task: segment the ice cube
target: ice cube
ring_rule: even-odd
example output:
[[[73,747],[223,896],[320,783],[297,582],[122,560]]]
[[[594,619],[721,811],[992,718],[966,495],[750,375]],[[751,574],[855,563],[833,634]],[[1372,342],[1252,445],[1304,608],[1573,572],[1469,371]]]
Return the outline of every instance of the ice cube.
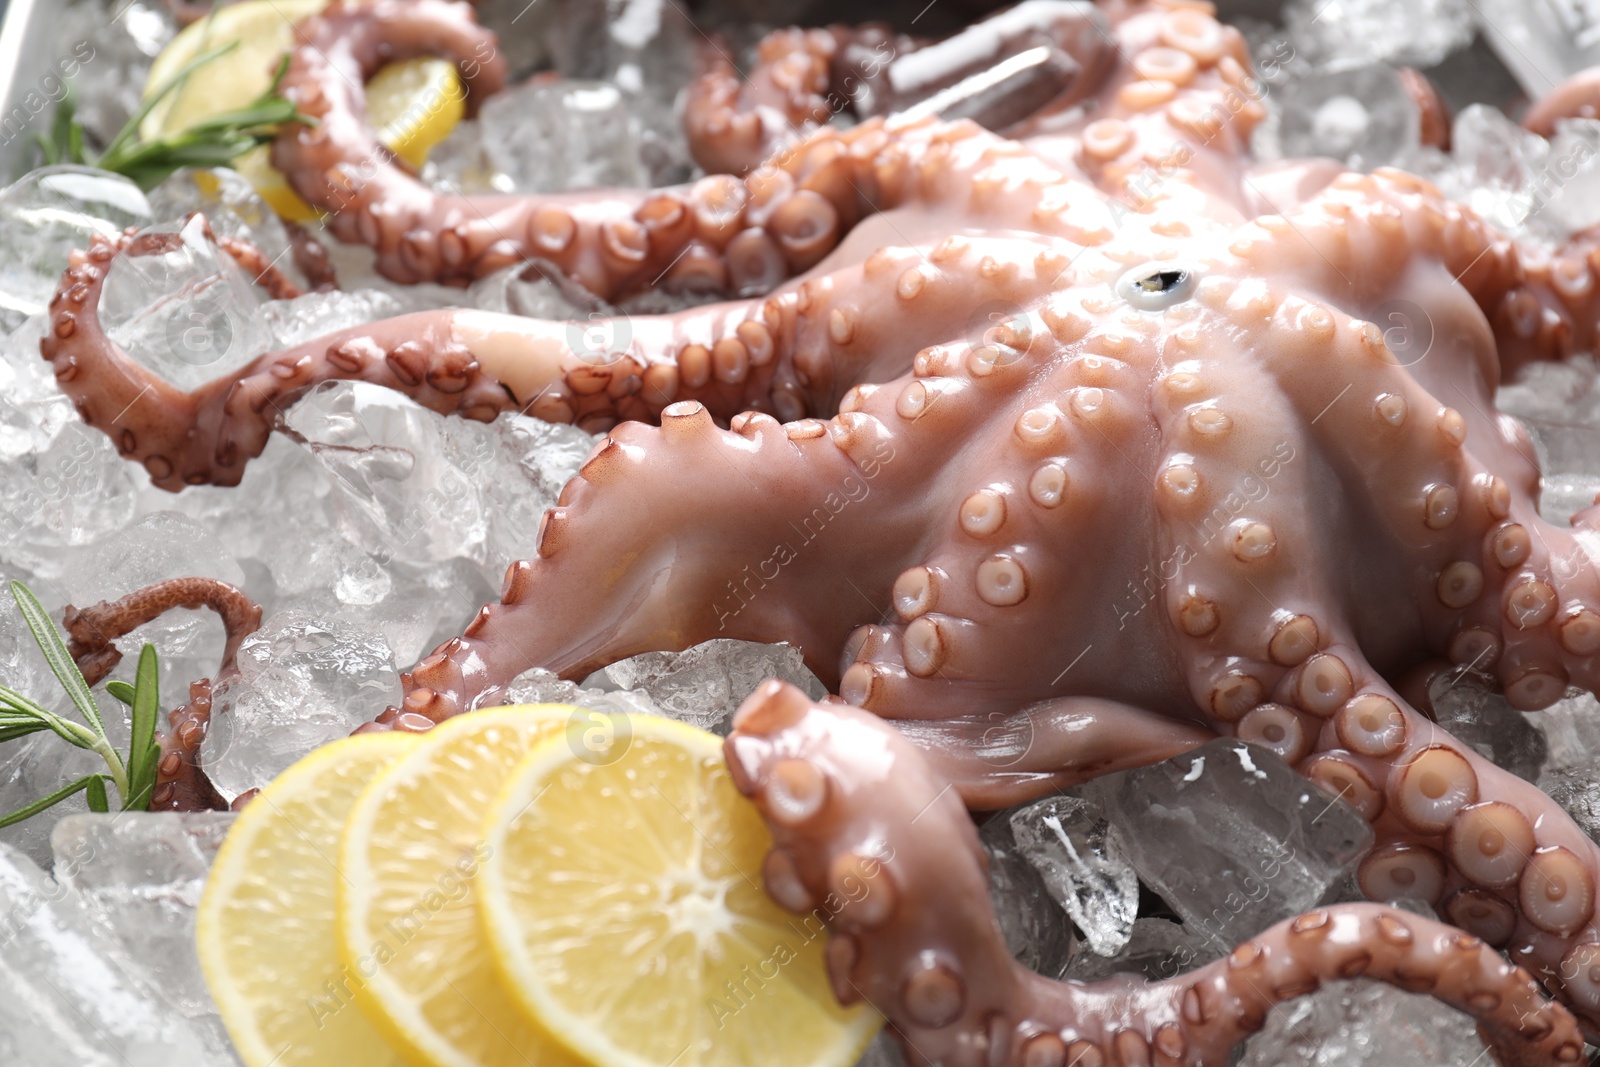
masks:
[[[558,70],[569,79],[603,79],[625,92],[642,139],[641,150],[651,185],[665,185],[687,179],[689,159],[677,107],[678,96],[694,75],[696,49],[704,38],[681,6],[671,0],[607,0],[603,3],[563,3],[552,35]]]
[[[1075,954],[1063,976],[1073,981],[1092,982],[1120,973],[1139,974],[1151,981],[1163,981],[1188,972],[1224,955],[1225,950],[1183,925],[1159,918],[1140,918],[1134,922],[1127,942],[1114,956],[1106,957],[1085,950]]]
[[[11,1046],[6,1061],[38,1067],[167,1067],[175,1063],[207,1064],[205,1044],[187,1020],[164,1000],[124,950],[116,934],[96,921],[77,896],[53,881],[26,856],[0,844],[0,989],[0,1032]]]
[[[1590,768],[1561,769],[1545,775],[1539,780],[1539,787],[1569,814],[1573,820],[1590,838],[1600,842],[1600,772]]]
[[[640,139],[630,100],[612,83],[574,80],[548,81],[536,80],[495,95],[485,103],[480,118],[483,148],[491,165],[511,178],[516,191],[531,193],[607,187],[644,187],[650,178],[640,156]]]
[[[1274,122],[1278,149],[1285,158],[1330,156],[1358,170],[1403,162],[1418,149],[1421,116],[1394,68],[1381,63],[1339,70],[1312,70],[1298,68],[1272,91],[1278,110]]]
[[[270,348],[287,349],[343,329],[402,314],[400,301],[387,293],[376,290],[335,290],[327,292],[311,292],[295,299],[267,302],[260,311],[271,334]]]
[[[1476,29],[1470,0],[1410,0],[1402,5],[1389,0],[1288,0],[1282,11],[1282,19],[1303,60],[1336,70],[1376,62],[1419,67],[1432,66],[1471,42]]]
[[[475,308],[534,318],[558,320],[577,319],[607,309],[605,305],[586,292],[577,290],[575,284],[546,276],[544,269],[537,264],[514,264],[469,285],[466,302]]]
[[[1063,911],[1036,869],[1019,850],[1011,821],[1005,811],[991,816],[979,830],[980,840],[989,858],[988,875],[991,901],[1008,950],[1019,962],[1036,972],[1054,979],[1062,974],[1071,955],[1074,944],[1073,931]]]
[[[365,383],[336,383],[311,393],[289,412],[288,424],[304,437],[330,474],[337,525],[347,541],[378,557],[443,560],[459,556],[473,560],[497,584],[508,560],[527,558],[535,552],[539,519],[588,453],[590,436],[572,427],[553,427],[523,418],[503,419],[488,425],[437,415],[392,391]]]
[[[1491,1061],[1470,1017],[1425,994],[1407,993],[1386,984],[1360,979],[1328,981],[1316,992],[1274,1007],[1263,1031],[1248,1041],[1239,1067],[1391,1067],[1397,1063],[1432,1067],[1481,1067]]]
[[[68,165],[39,168],[0,192],[0,331],[9,332],[29,316],[43,313],[68,263],[69,252],[86,248],[92,235],[114,236],[128,226],[147,226],[155,219],[145,196],[134,183],[118,175],[86,167]]]
[[[1546,774],[1561,770],[1600,767],[1600,700],[1585,691],[1568,696],[1542,711],[1528,714],[1535,720],[1546,735],[1549,752],[1545,765]]]
[[[1539,788],[1564,808],[1590,837],[1600,841],[1600,700],[1588,693],[1580,693],[1564,699],[1542,711],[1528,714],[1544,732],[1549,744],[1549,756],[1537,784]]]
[[[1463,670],[1455,670],[1437,675],[1429,689],[1437,723],[1456,738],[1499,766],[1529,781],[1537,781],[1548,751],[1545,736],[1532,719],[1508,705],[1498,686],[1492,686],[1480,675]]]
[[[0,405],[0,462],[12,461],[47,448],[68,422],[82,422],[55,380],[49,364],[40,358],[39,344],[48,326],[48,318],[43,314],[29,317],[9,334],[0,338]]]
[[[96,145],[107,146],[141,102],[152,59],[176,36],[177,26],[169,8],[158,0],[78,0],[53,13],[60,55],[71,55],[79,61],[75,75],[71,75],[77,103],[76,115]]]
[[[303,285],[304,279],[295,263],[288,234],[283,222],[243,175],[229,168],[185,168],[174,173],[148,194],[154,218],[172,221],[182,219],[195,212],[203,212],[217,236],[240,239],[251,243],[271,265],[297,283]]]
[[[586,696],[599,696],[601,691],[583,689],[575,683],[561,679],[554,673],[544,668],[532,668],[513,679],[502,696],[502,702],[509,705],[522,704],[558,703],[580,705]]]
[[[324,743],[346,735],[400,699],[399,677],[391,650],[380,633],[336,619],[333,612],[289,603],[279,608],[240,648],[238,673],[217,687],[211,725],[202,747],[202,762],[216,787],[228,799],[265,784],[299,758]]]
[[[241,366],[271,347],[271,336],[259,311],[268,298],[231,256],[203,235],[204,221],[197,216],[180,225],[159,225],[144,232],[155,234],[177,234],[181,243],[170,251],[154,254],[118,256],[107,275],[99,312],[109,337],[138,361],[178,389],[190,390]]]
[[[1456,178],[1442,181],[1441,188],[1446,194],[1465,202],[1500,231],[1514,236],[1537,233],[1548,237],[1556,219],[1547,211],[1555,184],[1550,179],[1551,142],[1523,129],[1497,109],[1477,103],[1462,110],[1455,119],[1452,136],[1452,159],[1458,170]]]
[[[195,914],[210,866],[234,818],[230,813],[119,812],[112,814],[79,814],[59,820],[51,833],[55,880],[84,900],[91,913],[120,937],[124,949],[160,986],[166,999],[191,1019],[215,1014],[215,1008],[201,975],[195,947]]]
[[[66,567],[69,547],[82,545],[123,526],[136,511],[141,483],[148,487],[148,478],[139,467],[121,458],[107,436],[74,417],[62,423],[47,445],[9,460],[0,460],[0,561],[44,578],[58,578]]]
[[[1600,119],[1573,118],[1559,123],[1556,135],[1550,142],[1549,169],[1543,178],[1551,190],[1549,207],[1552,217],[1565,233],[1576,233],[1600,224]]]
[[[779,678],[803,689],[815,700],[827,693],[825,687],[805,666],[799,649],[787,644],[770,645],[717,638],[681,652],[650,652],[614,663],[586,679],[583,686],[607,691],[617,689],[644,691],[663,714],[726,737],[739,704],[769,678]]]
[[[1064,909],[1082,933],[1090,950],[1102,956],[1115,955],[1128,941],[1138,912],[1139,896],[1137,874],[1109,836],[1109,825],[1098,803],[1078,796],[1056,795],[1030,804],[1008,815],[1019,851],[1038,871],[1054,900]]]
[[[1313,907],[1371,846],[1374,834],[1366,820],[1348,804],[1326,795],[1271,751],[1234,739],[1219,739],[1159,764],[1122,773],[1105,780],[1102,790],[1115,841],[1147,884],[1159,893],[1193,931],[1226,950],[1275,923]]]
[[[1600,4],[1592,0],[1474,0],[1486,40],[1516,76],[1529,96],[1537,100],[1566,78],[1600,62]]]

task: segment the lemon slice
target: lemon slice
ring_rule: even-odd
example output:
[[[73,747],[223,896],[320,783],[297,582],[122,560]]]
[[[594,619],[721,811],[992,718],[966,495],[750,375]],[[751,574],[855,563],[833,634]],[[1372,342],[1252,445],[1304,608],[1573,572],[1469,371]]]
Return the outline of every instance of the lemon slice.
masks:
[[[140,134],[147,139],[178,133],[203,119],[246,106],[269,89],[281,57],[294,45],[293,26],[298,20],[322,10],[329,0],[242,0],[186,27],[153,61],[144,92],[148,97],[167,83],[197,54],[230,42],[238,42],[233,51],[191,72],[181,85],[156,105],[141,123]],[[465,114],[465,91],[453,63],[434,57],[418,57],[384,66],[366,85],[368,117],[381,142],[416,169],[422,167],[430,150],[452,131]],[[296,221],[313,221],[319,214],[293,191],[281,173],[270,165],[270,146],[263,145],[235,158],[233,165],[279,214]]]
[[[382,770],[422,742],[415,734],[379,733],[343,739],[319,749],[281,774],[241,812],[220,850],[202,897],[197,918],[197,942],[202,972],[245,1067],[401,1067],[402,1063],[352,1000],[352,989],[361,980],[346,969],[336,950],[335,921],[338,840],[344,819],[361,792]]]
[[[825,934],[817,921],[783,913],[761,888],[759,869],[772,841],[754,806],[738,795],[723,764],[720,738],[669,719],[634,717],[630,744],[607,757],[558,737],[540,745],[513,771],[484,825],[487,852],[476,884],[491,948],[512,993],[543,1027],[590,1063],[616,1067],[849,1067],[882,1022],[873,1011],[837,1006],[824,967]]]
[[[501,986],[487,949],[471,884],[487,851],[480,835],[485,813],[511,771],[536,742],[561,733],[577,709],[558,704],[484,710],[451,719],[425,735],[424,743],[393,765],[366,790],[352,812],[342,841],[340,865],[345,875],[339,894],[339,948],[352,971],[368,977],[355,993],[368,1015],[413,1062],[446,1067],[540,1067],[575,1063],[561,1046],[540,1035]]]

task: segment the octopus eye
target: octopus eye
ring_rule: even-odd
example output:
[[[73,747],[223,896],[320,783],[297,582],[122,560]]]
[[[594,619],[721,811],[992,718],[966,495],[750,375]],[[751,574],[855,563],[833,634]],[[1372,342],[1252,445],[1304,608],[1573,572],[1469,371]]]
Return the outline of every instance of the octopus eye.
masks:
[[[1195,272],[1166,264],[1146,264],[1128,271],[1116,285],[1118,294],[1134,307],[1148,311],[1161,311],[1188,298],[1194,290],[1196,279]]]

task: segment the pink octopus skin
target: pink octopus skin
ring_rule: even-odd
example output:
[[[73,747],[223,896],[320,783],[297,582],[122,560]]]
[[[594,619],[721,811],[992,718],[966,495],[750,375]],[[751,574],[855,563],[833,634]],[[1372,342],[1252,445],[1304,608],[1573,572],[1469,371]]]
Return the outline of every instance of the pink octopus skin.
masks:
[[[970,808],[996,808],[1229,735],[1267,746],[1372,820],[1380,845],[1359,872],[1369,896],[1424,896],[1460,928],[1505,951],[1600,1034],[1600,853],[1552,800],[1441,731],[1390,682],[1438,658],[1497,677],[1514,706],[1534,710],[1600,682],[1600,593],[1592,512],[1566,530],[1540,519],[1531,443],[1492,403],[1503,372],[1593,346],[1600,243],[1582,234],[1552,258],[1532,255],[1407,173],[1346,174],[1328,160],[1258,169],[1244,151],[1262,109],[1242,38],[1199,7],[1173,1],[1105,6],[1118,60],[1082,116],[1043,119],[1021,141],[923,115],[821,129],[742,179],[718,175],[686,189],[507,200],[486,230],[476,205],[426,192],[388,163],[358,187],[334,230],[369,242],[396,276],[468,279],[503,261],[494,231],[549,244],[551,261],[607,297],[646,286],[679,254],[718,285],[774,287],[769,295],[606,324],[620,351],[584,353],[569,325],[454,310],[402,316],[262,358],[190,394],[161,384],[106,339],[95,309],[110,262],[161,238],[106,238],[72,260],[41,349],[81,412],[166,487],[236,481],[286,405],[322,381],[353,377],[401,389],[435,410],[485,418],[512,409],[610,431],[543,521],[537,558],[511,565],[501,599],[404,676],[406,698],[370,728],[418,729],[494,701],[513,677],[537,665],[573,679],[629,655],[722,637],[792,642],[842,699],[894,723],[895,775],[864,790],[888,827],[934,775]],[[1573,1049],[1567,1011],[1552,1006],[1520,1032],[1502,1013],[1527,983],[1415,917],[1348,908],[1253,941],[1272,959],[1328,977],[1367,946],[1379,971],[1404,980],[1416,960],[1467,959],[1501,1001],[1476,1005],[1453,971],[1435,991],[1468,997],[1506,1063],[1542,1063]],[[362,75],[381,56],[427,48],[466,57],[481,39],[458,7],[382,0],[307,23],[294,88],[332,85],[319,62]],[[1130,989],[1122,999],[1084,1001],[1089,1018],[1156,1020],[1126,1051],[1090,1037],[1106,1062],[1214,1062],[1244,1024],[1198,1022],[1170,1056],[1171,991]],[[313,96],[327,136],[286,132],[275,157],[306,196],[371,139],[349,89]],[[902,850],[920,864],[904,898],[923,924],[976,916],[968,854],[945,855],[966,830]],[[981,921],[967,934],[976,984],[1064,1028],[1080,1008],[1002,967]],[[883,976],[920,958],[927,926],[897,927],[871,964]],[[965,1015],[947,1034],[969,1056],[981,1030]],[[1382,947],[1389,920],[1412,932],[1409,955]],[[1201,971],[1222,996],[1229,971]],[[864,768],[838,763],[839,790]],[[833,751],[822,724],[805,741]]]
[[[1169,980],[1149,983],[1128,975],[1097,983],[1052,982],[1026,969],[1009,955],[990,904],[985,854],[960,799],[908,737],[876,717],[851,707],[815,704],[792,686],[772,680],[742,705],[724,751],[735,785],[757,803],[775,843],[762,867],[768,893],[787,910],[826,919],[833,931],[826,955],[830,981],[841,1004],[867,1003],[886,1016],[910,1063],[970,1067],[1034,1067],[1226,1064],[1230,1048],[1263,1025],[1273,1004],[1314,991],[1325,980],[1360,976],[1427,993],[1477,1018],[1481,1034],[1504,1066],[1580,1063],[1584,1044],[1569,1014],[1545,1000],[1534,979],[1476,937],[1431,919],[1377,905],[1343,905],[1312,911],[1260,933],[1215,963]]]

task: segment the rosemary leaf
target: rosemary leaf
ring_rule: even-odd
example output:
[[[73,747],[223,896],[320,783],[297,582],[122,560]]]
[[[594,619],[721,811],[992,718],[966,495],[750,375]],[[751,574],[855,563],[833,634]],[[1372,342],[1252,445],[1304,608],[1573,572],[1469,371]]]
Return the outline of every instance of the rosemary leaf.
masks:
[[[27,623],[53,672],[94,731],[101,738],[105,737],[104,724],[92,693],[52,621],[32,592],[19,581],[13,580],[11,584],[12,593]]]
[[[86,787],[87,793],[86,797],[89,810],[98,813],[109,813],[109,806],[104,777],[100,775],[93,775]]]
[[[100,781],[103,794],[103,776],[95,773],[79,779],[35,802],[0,818],[0,828],[15,824],[43,811],[82,790],[88,788],[93,781]]]
[[[105,689],[107,693],[125,705],[132,707],[134,699],[134,687],[125,681],[113,680],[106,683]]]
[[[155,648],[147,643],[143,647],[136,672],[127,770],[129,795],[124,798],[124,808],[138,810],[137,798],[147,792],[147,783],[152,789],[156,774],[155,735],[159,710],[159,673]],[[146,796],[143,807],[149,806]]]
[[[36,721],[17,723],[8,722],[0,724],[0,743],[2,743],[35,733],[49,728],[46,724]]]
[[[203,52],[193,58],[155,92],[145,99],[115,136],[102,155],[100,165],[108,169],[117,169],[105,164],[104,160],[117,158],[125,145],[137,139],[139,135],[139,127],[153,108],[180,86],[193,71],[236,48],[240,42],[234,41]]]

